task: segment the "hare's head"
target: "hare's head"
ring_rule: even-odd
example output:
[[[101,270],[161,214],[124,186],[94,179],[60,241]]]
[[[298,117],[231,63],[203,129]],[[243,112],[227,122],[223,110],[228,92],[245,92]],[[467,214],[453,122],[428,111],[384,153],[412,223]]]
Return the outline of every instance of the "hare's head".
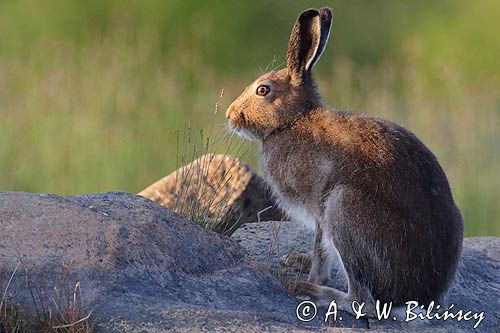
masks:
[[[328,40],[332,19],[332,11],[328,8],[310,9],[303,11],[298,17],[292,29],[287,52],[287,67],[281,70],[269,72],[260,77],[247,87],[241,95],[231,104],[226,112],[230,128],[243,138],[247,139],[262,140],[275,131],[287,127],[300,115],[322,104],[321,99],[311,75],[311,70],[323,52]]]

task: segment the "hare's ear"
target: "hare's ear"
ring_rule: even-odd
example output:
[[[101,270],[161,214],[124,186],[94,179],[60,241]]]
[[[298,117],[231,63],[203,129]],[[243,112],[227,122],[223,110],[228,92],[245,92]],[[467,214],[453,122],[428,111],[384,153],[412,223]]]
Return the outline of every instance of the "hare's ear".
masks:
[[[309,75],[312,68],[320,57],[324,50],[327,43],[332,22],[332,10],[326,7],[319,10],[313,9],[309,9],[302,12],[297,19],[292,29],[287,52],[287,62],[289,74],[293,81],[302,82],[307,75]]]

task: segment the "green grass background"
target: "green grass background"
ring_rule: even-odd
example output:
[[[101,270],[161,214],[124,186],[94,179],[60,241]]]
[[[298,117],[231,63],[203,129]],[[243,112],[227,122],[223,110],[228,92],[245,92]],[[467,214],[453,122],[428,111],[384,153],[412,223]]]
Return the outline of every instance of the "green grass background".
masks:
[[[190,144],[176,140],[176,131],[191,127],[194,133],[201,129],[217,137],[226,107],[265,67],[282,65],[291,26],[298,12],[307,7],[329,5],[335,9],[335,20],[328,48],[315,70],[321,92],[328,103],[391,119],[413,130],[436,154],[448,175],[455,198],[464,216],[467,235],[500,235],[500,36],[500,2],[495,0],[385,1],[251,1],[122,0],[118,1],[88,0],[0,0],[0,189],[69,194],[118,190],[137,192],[176,168],[180,151]],[[245,144],[250,151],[243,158],[256,167],[254,144]],[[225,91],[218,114],[213,113],[222,87]],[[226,149],[218,145],[214,150]]]

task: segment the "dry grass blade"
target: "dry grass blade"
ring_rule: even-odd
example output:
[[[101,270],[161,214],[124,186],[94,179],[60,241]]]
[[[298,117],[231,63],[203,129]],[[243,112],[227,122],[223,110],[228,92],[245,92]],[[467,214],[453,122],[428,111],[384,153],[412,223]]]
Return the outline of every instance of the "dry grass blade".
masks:
[[[257,220],[260,224],[261,220],[261,214],[267,211],[272,208],[274,207],[272,206],[268,206],[257,213]]]
[[[0,310],[2,310],[4,305],[7,305],[5,304],[6,302],[6,296],[9,288],[16,273],[18,269],[21,264],[19,261],[15,268],[9,279],[9,280],[4,290],[4,292],[2,298],[0,302]],[[6,306],[5,307],[5,316],[7,315],[6,312]]]
[[[56,326],[52,326],[53,329],[56,329],[69,328],[73,327],[81,323],[86,322],[90,318],[93,311],[90,311],[88,315],[86,317],[82,318],[75,322],[69,324]]]
[[[218,101],[216,103],[215,110],[214,114],[217,114],[221,104],[224,93],[224,88],[222,88],[220,93]]]

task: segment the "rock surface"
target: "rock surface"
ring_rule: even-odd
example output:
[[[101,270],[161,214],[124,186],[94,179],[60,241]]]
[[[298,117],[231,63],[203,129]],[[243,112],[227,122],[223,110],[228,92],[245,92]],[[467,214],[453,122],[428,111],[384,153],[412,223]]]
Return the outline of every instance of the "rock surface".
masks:
[[[466,311],[480,312],[484,311],[485,318],[474,331],[479,332],[500,332],[500,238],[491,237],[464,238],[464,246],[457,276],[448,296],[448,304],[454,304],[452,312],[462,309]],[[290,271],[279,264],[282,257],[294,252],[307,252],[312,248],[313,238],[313,233],[300,224],[288,222],[262,222],[262,223],[245,225],[234,233],[232,238],[249,251],[252,257],[272,270],[285,281],[298,281],[307,279],[306,275]],[[411,329],[418,331],[444,332],[471,331],[476,321],[472,320],[467,322],[450,319],[446,321],[438,320],[430,320],[422,327],[412,328],[405,324],[370,319],[364,323],[371,329],[378,329],[382,331],[389,329],[404,331]],[[346,291],[347,287],[346,280],[338,266],[339,262],[337,257],[332,273],[333,279],[333,287]],[[327,309],[319,309],[318,314],[325,313]],[[349,315],[344,313],[344,317]]]
[[[261,221],[272,220],[280,220],[282,212],[276,208],[266,208],[276,206],[261,177],[238,159],[227,155],[221,155],[207,154],[154,183],[138,194],[173,210],[183,216],[190,218],[200,213],[206,217],[206,223],[210,229],[228,236],[243,224],[258,221],[258,214]]]
[[[54,288],[72,290],[79,280],[87,311],[92,310],[98,331],[142,331],[157,332],[169,329],[176,330],[207,327],[223,327],[228,319],[233,325],[252,324],[272,327],[297,328],[300,324],[290,309],[294,309],[297,302],[271,275],[260,269],[248,258],[245,250],[228,238],[204,229],[145,198],[124,193],[114,193],[68,197],[10,192],[0,192],[0,290],[4,290],[19,261],[23,263],[16,273],[8,289],[12,303],[33,313],[42,310],[56,312]]]

